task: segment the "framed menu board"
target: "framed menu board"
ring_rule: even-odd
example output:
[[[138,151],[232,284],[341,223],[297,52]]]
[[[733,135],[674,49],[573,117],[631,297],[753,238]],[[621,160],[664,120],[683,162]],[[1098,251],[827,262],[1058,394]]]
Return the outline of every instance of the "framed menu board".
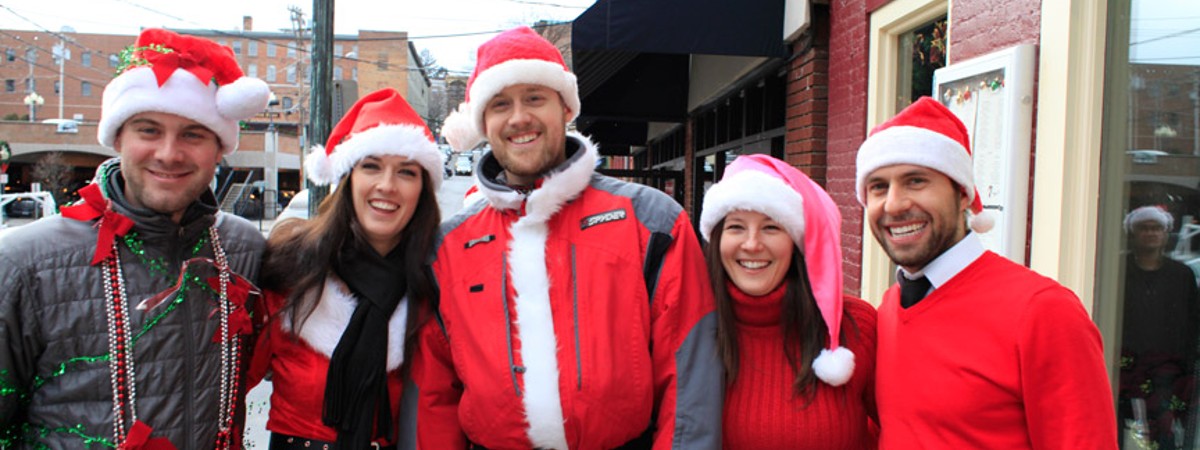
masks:
[[[939,100],[958,116],[968,130],[974,163],[975,183],[985,209],[996,216],[995,226],[990,232],[978,234],[985,247],[1020,264],[1024,264],[1030,177],[1029,173],[1033,106],[1033,82],[1035,51],[1033,45],[1023,44],[935,70],[933,91]]]

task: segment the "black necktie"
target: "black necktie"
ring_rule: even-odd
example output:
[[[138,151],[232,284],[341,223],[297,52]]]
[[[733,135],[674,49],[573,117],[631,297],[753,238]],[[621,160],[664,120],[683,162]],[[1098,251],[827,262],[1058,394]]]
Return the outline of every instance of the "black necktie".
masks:
[[[901,275],[900,279],[901,289],[901,304],[903,308],[909,308],[924,298],[931,288],[931,282],[923,276],[913,281]]]

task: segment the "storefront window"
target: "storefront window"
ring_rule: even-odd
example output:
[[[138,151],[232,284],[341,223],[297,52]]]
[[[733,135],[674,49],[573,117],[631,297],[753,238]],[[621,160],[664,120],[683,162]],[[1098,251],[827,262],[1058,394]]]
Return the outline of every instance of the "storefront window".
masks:
[[[1113,302],[1119,330],[1107,334],[1106,346],[1119,345],[1117,393],[1118,425],[1122,449],[1155,449],[1200,448],[1197,444],[1197,357],[1200,353],[1200,298],[1196,284],[1200,276],[1200,50],[1200,32],[1196,27],[1200,4],[1187,0],[1110,0],[1105,100],[1103,166],[1099,229],[1097,302]]]
[[[934,71],[946,65],[947,41],[946,37],[947,17],[943,16],[899,36],[901,49],[910,49],[899,60],[896,111],[900,111],[922,96],[931,96],[932,92]]]

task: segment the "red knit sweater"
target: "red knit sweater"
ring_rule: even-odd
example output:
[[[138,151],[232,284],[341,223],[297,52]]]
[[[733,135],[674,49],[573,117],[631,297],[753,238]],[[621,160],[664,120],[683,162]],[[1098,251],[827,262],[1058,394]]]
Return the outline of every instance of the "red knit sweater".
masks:
[[[785,283],[773,292],[760,297],[750,297],[729,284],[737,326],[739,357],[739,370],[737,378],[727,389],[725,400],[723,437],[725,449],[826,449],[872,449],[876,447],[876,434],[868,419],[876,417],[874,397],[875,310],[863,300],[847,296],[845,300],[843,327],[843,344],[855,354],[856,368],[851,380],[843,386],[833,387],[818,380],[815,396],[810,404],[804,406],[804,398],[795,395],[793,386],[795,375],[783,352],[783,337],[780,319]]]

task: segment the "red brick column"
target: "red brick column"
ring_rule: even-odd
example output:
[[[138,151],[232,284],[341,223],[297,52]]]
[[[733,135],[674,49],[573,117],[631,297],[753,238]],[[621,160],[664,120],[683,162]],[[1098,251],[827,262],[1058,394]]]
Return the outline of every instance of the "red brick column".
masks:
[[[785,152],[785,158],[787,162],[803,171],[819,184],[825,185],[827,169],[828,90],[829,84],[829,33],[828,8],[814,4],[814,16],[809,30],[792,45],[793,56],[788,66],[787,82]]]
[[[858,203],[854,192],[855,160],[858,148],[866,136],[866,117],[869,43],[869,22],[865,0],[831,0],[826,13],[821,11],[824,7],[813,5],[813,22],[824,20],[827,14],[829,26],[829,67],[827,152],[826,189],[839,206],[843,221],[841,238],[843,250],[845,292],[855,296],[860,294],[863,235],[862,208]]]

